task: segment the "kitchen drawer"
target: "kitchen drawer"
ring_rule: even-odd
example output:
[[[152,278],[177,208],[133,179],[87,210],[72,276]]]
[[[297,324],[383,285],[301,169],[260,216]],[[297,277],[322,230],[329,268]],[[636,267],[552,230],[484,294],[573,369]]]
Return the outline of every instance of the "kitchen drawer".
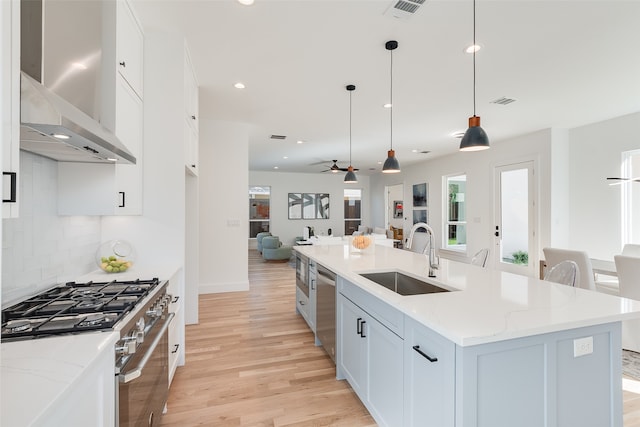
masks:
[[[301,314],[309,326],[311,327],[309,320],[309,298],[304,294],[300,288],[296,287],[296,307],[297,311]]]
[[[338,287],[338,291],[381,323],[397,335],[402,338],[404,334],[404,314],[398,310],[367,292],[358,286],[339,276],[337,281]]]

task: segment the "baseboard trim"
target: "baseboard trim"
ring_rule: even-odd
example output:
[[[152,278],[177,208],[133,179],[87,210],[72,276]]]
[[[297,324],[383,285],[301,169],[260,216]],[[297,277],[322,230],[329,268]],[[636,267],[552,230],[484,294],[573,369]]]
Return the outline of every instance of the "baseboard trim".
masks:
[[[249,281],[244,282],[218,283],[200,284],[198,288],[199,294],[223,293],[224,292],[232,292],[249,291]]]

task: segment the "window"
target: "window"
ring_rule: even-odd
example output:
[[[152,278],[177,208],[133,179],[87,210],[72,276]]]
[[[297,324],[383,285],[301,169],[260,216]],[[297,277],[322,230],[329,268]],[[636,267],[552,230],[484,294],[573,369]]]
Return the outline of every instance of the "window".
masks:
[[[344,216],[345,220],[344,235],[347,236],[351,235],[358,229],[361,224],[361,189],[344,189]]]
[[[249,238],[255,238],[259,232],[266,232],[270,231],[270,224],[269,220],[270,216],[270,186],[249,186]]]
[[[629,243],[640,244],[640,182],[634,181],[630,179],[635,179],[640,178],[640,150],[633,150],[622,153],[622,169],[621,177],[629,178],[630,180],[621,182],[622,202],[622,241],[623,245]]]
[[[445,237],[444,248],[459,251],[466,251],[466,207],[465,203],[466,181],[466,175],[458,175],[445,177],[445,183],[446,189],[443,193],[447,199],[443,202],[446,207],[446,215],[445,230],[443,234]]]

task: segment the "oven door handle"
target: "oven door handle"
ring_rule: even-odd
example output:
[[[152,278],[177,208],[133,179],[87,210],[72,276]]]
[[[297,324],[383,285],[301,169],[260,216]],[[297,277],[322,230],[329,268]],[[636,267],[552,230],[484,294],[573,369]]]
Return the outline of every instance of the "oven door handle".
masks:
[[[175,313],[168,313],[167,318],[161,327],[160,331],[158,333],[145,354],[137,366],[133,369],[124,373],[119,374],[119,383],[127,383],[141,376],[143,370],[146,364],[151,357],[157,346],[162,339],[164,334],[175,315]]]

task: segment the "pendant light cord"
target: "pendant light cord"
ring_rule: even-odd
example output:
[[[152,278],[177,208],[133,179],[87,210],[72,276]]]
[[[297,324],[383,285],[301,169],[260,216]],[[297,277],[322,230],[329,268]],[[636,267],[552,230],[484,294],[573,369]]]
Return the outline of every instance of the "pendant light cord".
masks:
[[[476,44],[476,2],[477,1],[473,0],[473,115],[476,116],[476,53],[477,49]]]
[[[393,48],[390,52],[390,149],[393,150]]]
[[[349,139],[350,143],[349,148],[350,153],[349,154],[349,166],[352,166],[352,136],[352,91],[349,91],[350,102],[349,103]]]

